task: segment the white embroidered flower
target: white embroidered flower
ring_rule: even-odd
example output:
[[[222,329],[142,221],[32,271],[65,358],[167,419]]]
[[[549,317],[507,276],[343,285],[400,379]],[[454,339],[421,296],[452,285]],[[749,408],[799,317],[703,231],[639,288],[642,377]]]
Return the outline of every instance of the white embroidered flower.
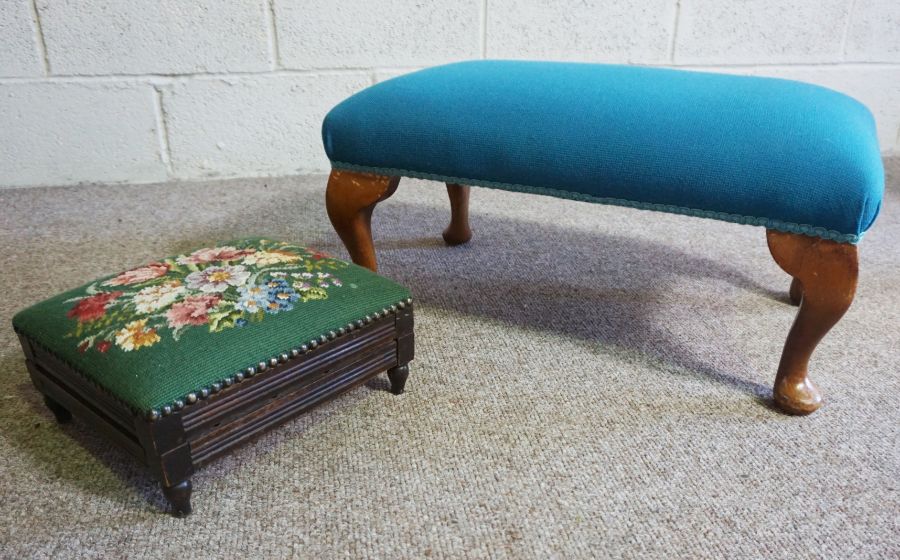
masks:
[[[223,292],[230,286],[240,286],[244,284],[250,276],[250,272],[246,271],[243,265],[235,266],[214,266],[189,274],[186,278],[189,288],[199,290],[206,293]]]
[[[260,267],[278,264],[293,262],[301,259],[301,256],[286,251],[278,250],[270,251],[258,251],[251,255],[244,258],[242,262],[248,265]]]
[[[141,313],[150,313],[168,306],[174,302],[187,291],[179,281],[165,283],[161,285],[147,287],[139,291],[133,298],[137,311]]]
[[[150,346],[161,340],[157,333],[155,328],[146,328],[146,320],[131,321],[123,328],[116,332],[115,337],[116,344],[125,351],[131,351],[139,349],[143,347]]]

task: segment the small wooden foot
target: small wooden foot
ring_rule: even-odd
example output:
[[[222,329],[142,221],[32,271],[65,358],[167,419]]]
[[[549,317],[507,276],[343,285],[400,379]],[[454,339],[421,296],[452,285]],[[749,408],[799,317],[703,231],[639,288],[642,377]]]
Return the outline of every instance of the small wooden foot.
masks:
[[[472,235],[468,220],[470,187],[462,185],[447,183],[447,189],[451,206],[451,219],[450,223],[443,233],[443,238],[448,245],[457,245],[466,243],[471,239]]]
[[[775,404],[784,411],[793,414],[810,414],[822,405],[822,396],[808,376],[809,359],[819,342],[847,311],[854,297],[858,274],[857,246],[803,235],[767,230],[767,239],[770,251],[778,265],[794,278],[791,288],[791,299],[799,298],[799,310],[787,338],[779,366],[773,391]]]
[[[346,171],[334,170],[330,174],[326,194],[326,207],[331,223],[345,245],[354,263],[377,272],[377,264],[371,232],[371,217],[376,204],[392,195],[398,186],[400,177],[396,177]]]
[[[409,367],[407,363],[403,365],[397,366],[388,370],[387,374],[391,384],[391,392],[396,395],[400,395],[404,392],[405,386],[409,373]]]
[[[190,480],[185,480],[172,486],[162,486],[163,493],[172,506],[174,516],[179,518],[189,515],[192,511],[190,500],[192,489],[192,485]]]
[[[58,423],[63,424],[69,423],[72,419],[71,412],[54,400],[47,396],[44,396],[44,400],[45,404],[55,417]]]

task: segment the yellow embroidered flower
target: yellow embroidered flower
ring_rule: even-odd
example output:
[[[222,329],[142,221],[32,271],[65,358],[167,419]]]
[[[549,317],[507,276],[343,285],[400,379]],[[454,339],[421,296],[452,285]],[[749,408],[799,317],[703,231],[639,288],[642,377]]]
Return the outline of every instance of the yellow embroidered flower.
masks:
[[[122,329],[116,332],[116,344],[125,351],[130,351],[139,349],[142,347],[150,346],[161,340],[154,328],[145,328],[146,324],[146,320],[137,320],[129,323]]]
[[[143,289],[134,296],[133,301],[138,312],[143,313],[149,313],[163,308],[175,302],[187,290],[178,280],[157,286],[151,286]]]
[[[301,260],[302,257],[290,252],[276,249],[274,250],[261,250],[244,258],[242,262],[247,265],[255,266],[259,267],[291,262]]]

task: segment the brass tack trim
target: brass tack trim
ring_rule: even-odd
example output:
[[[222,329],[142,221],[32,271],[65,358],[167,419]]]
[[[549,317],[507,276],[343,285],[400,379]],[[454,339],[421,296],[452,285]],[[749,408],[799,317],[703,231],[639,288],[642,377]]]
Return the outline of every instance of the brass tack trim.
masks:
[[[335,330],[329,332],[269,359],[258,363],[210,385],[188,394],[182,399],[178,399],[158,410],[152,409],[146,413],[147,420],[155,421],[164,416],[170,415],[175,411],[203,400],[227,387],[270,369],[276,367],[313,350],[319,346],[371,323],[403,309],[412,303],[412,298],[408,298],[392,305],[376,311]]]

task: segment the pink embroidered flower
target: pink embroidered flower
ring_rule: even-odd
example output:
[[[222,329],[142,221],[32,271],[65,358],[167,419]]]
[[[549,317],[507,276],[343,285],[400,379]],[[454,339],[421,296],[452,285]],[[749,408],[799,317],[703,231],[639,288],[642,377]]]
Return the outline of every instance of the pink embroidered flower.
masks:
[[[176,262],[183,265],[194,264],[200,264],[223,261],[233,261],[255,253],[256,249],[239,249],[229,246],[223,247],[198,249],[189,255],[179,257]]]
[[[173,305],[166,314],[169,327],[175,329],[183,326],[192,325],[202,325],[208,322],[208,311],[216,306],[222,298],[218,295],[198,295],[188,297]]]
[[[112,286],[116,286],[136,284],[164,276],[169,271],[170,265],[158,262],[124,272],[113,278],[104,282],[103,285]]]
[[[98,352],[104,353],[108,351],[112,345],[113,344],[109,341],[103,340],[96,344],[96,348]]]
[[[113,292],[102,292],[88,297],[81,300],[71,309],[67,312],[67,317],[71,318],[75,318],[80,322],[84,323],[96,320],[101,318],[105,315],[105,311],[109,304],[124,293],[120,291]]]
[[[205,293],[224,292],[230,286],[240,286],[244,284],[250,276],[250,272],[246,271],[244,266],[240,265],[236,266],[212,266],[200,271],[193,272],[186,277],[189,289],[198,289]]]

